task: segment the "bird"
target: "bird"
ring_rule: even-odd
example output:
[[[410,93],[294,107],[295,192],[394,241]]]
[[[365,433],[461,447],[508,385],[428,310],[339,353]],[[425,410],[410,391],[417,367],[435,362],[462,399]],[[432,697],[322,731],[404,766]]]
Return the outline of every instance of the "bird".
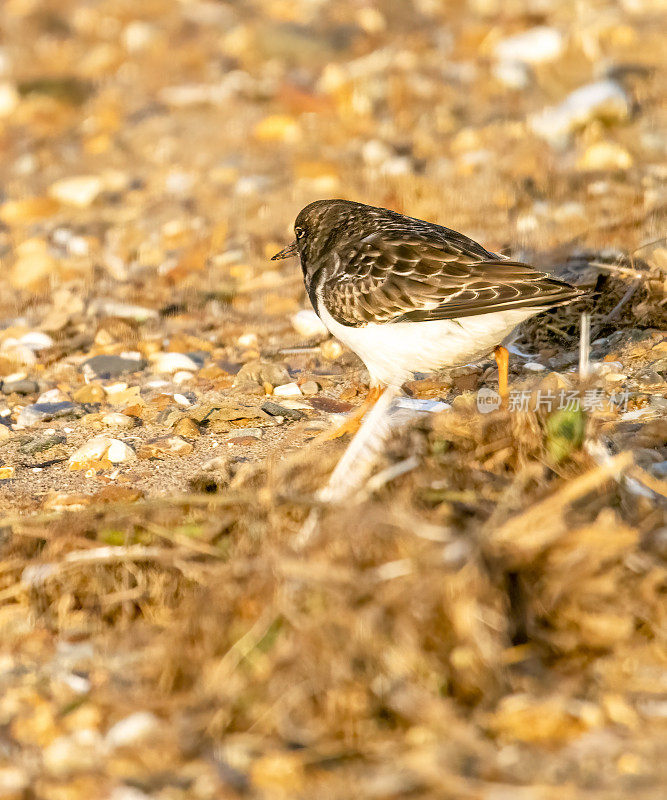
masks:
[[[399,387],[415,373],[430,373],[446,367],[470,363],[494,352],[499,370],[499,393],[506,403],[508,392],[508,351],[501,344],[522,321],[540,312],[578,299],[585,292],[529,265],[492,252],[470,238],[450,228],[401,214],[392,210],[341,199],[313,201],[298,213],[294,226],[295,240],[271,258],[277,260],[299,255],[306,292],[315,311],[329,332],[360,357],[370,374],[370,388],[366,401],[334,435],[354,432],[365,412],[375,403],[387,386]]]

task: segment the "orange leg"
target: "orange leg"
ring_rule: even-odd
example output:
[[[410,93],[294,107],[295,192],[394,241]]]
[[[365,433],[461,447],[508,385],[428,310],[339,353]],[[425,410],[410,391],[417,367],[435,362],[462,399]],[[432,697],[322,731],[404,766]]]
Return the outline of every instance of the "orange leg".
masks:
[[[509,355],[508,350],[499,344],[494,350],[495,358],[498,366],[499,382],[499,393],[502,400],[503,406],[507,407],[508,399],[508,377]]]
[[[371,386],[365,400],[349,416],[340,426],[324,434],[323,439],[328,440],[339,438],[347,434],[352,434],[356,433],[366,412],[370,410],[379,399],[384,390],[384,387],[376,386]]]

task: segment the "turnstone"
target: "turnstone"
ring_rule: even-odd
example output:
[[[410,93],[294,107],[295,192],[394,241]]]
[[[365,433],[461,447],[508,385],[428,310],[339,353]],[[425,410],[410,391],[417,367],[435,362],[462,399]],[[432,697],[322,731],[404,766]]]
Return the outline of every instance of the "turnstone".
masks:
[[[507,395],[508,352],[500,344],[520,322],[546,309],[572,301],[584,292],[528,265],[511,260],[490,251],[457,231],[389,210],[340,199],[314,201],[300,211],[294,225],[296,240],[274,256],[272,261],[299,254],[307,293],[315,310],[328,330],[362,359],[370,374],[371,386],[367,403],[362,406],[358,418],[380,395],[386,385],[402,385],[414,372],[427,373],[444,367],[470,363],[494,350],[498,364],[500,395]],[[348,424],[341,433],[353,428]]]

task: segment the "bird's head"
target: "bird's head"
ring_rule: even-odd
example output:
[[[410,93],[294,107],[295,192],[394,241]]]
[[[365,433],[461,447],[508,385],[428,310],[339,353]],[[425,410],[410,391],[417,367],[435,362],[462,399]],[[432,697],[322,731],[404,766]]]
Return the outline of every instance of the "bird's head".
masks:
[[[291,244],[272,257],[273,261],[299,254],[304,275],[316,270],[321,266],[321,256],[334,251],[349,237],[352,232],[350,223],[363,205],[339,199],[316,201],[303,208],[297,216],[294,227],[295,239]]]

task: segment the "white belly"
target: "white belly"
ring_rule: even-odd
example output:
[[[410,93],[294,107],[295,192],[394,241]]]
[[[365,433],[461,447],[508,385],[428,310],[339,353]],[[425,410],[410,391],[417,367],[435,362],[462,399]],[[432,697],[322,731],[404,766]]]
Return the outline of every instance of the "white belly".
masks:
[[[370,323],[361,327],[347,327],[334,320],[320,300],[318,310],[323,323],[331,333],[360,357],[369,371],[372,384],[401,385],[415,372],[430,373],[440,368],[468,363],[484,356],[505,339],[517,325],[540,311],[534,308],[495,312],[456,320],[443,320],[381,324]]]

